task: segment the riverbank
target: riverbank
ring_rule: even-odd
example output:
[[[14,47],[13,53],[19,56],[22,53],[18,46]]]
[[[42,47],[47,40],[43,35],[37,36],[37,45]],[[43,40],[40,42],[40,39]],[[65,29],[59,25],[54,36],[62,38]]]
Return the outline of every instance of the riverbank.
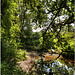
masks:
[[[23,70],[24,71],[29,72],[30,69],[36,60],[40,58],[39,53],[32,51],[34,52],[26,52],[26,59],[24,61],[18,62],[17,61],[17,66]],[[44,55],[44,61],[52,60],[56,59],[59,55],[60,54],[53,54],[46,53],[42,54]],[[72,66],[73,66],[74,61],[72,60],[66,59],[62,57],[62,55],[58,58],[64,61],[64,63],[65,61],[67,65]],[[34,69],[34,68],[33,67],[33,69]]]

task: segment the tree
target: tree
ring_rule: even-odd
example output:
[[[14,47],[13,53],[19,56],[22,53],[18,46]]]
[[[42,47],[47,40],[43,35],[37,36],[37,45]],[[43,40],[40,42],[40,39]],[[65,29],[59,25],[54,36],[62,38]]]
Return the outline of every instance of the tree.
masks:
[[[2,61],[9,61],[17,55],[15,55],[16,51],[16,50],[18,46],[19,42],[19,38],[18,38],[20,30],[18,23],[19,25],[19,18],[17,14],[18,13],[17,10],[18,5],[17,7],[17,2],[13,0],[7,1],[9,0],[2,0],[2,5],[1,3],[2,8],[2,12],[1,16],[2,14],[1,18],[2,16],[1,25],[2,23],[1,28],[2,29],[1,36],[1,46],[2,50],[1,48],[2,53],[1,51],[2,55],[1,53],[2,57]]]
[[[32,43],[33,45],[31,46],[36,46],[40,47],[40,52],[42,49],[42,52],[51,48],[52,47],[57,50],[60,49],[61,53],[62,51],[63,56],[70,55],[67,53],[72,52],[72,55],[74,55],[73,51],[74,47],[73,48],[74,44],[73,42],[74,38],[73,39],[74,30],[72,24],[74,21],[74,0],[17,0],[9,0],[11,1],[6,0],[2,0],[1,7],[2,5],[2,17],[1,24],[2,24],[1,28],[2,30],[1,34],[2,52],[2,61],[4,61],[9,62],[13,57],[14,59],[16,54],[16,50],[18,47],[20,42],[21,40],[21,42],[25,48],[29,45],[30,47]],[[38,33],[33,33],[32,30],[33,27],[38,28],[42,28],[41,32],[40,30],[41,36],[40,38]],[[31,43],[31,40],[33,38],[38,38],[34,41],[33,39]],[[39,43],[40,40],[40,45]]]
[[[62,49],[62,40],[61,35],[62,37],[62,32],[65,32],[63,31],[67,25],[68,29],[68,32],[72,27],[72,31],[73,29],[71,24],[74,22],[74,9],[73,11],[74,7],[74,0],[60,0],[62,1],[58,0],[36,0],[38,1],[34,0],[30,1],[30,0],[28,1],[24,1],[25,6],[28,11],[29,9],[29,13],[32,15],[31,20],[32,18],[32,23],[35,23],[35,26],[38,27],[43,28],[42,33],[42,40],[41,38],[42,42],[42,50],[50,48],[52,45],[55,49],[55,45],[54,47],[55,43],[51,41],[53,41],[53,39],[57,40],[57,43],[61,44],[59,46],[58,44],[58,48],[60,46]],[[52,37],[50,37],[51,33],[53,34]],[[67,44],[65,45],[63,46],[65,46],[69,45]],[[62,51],[62,53],[64,49],[63,47]],[[49,46],[48,47],[48,48],[45,47]],[[49,32],[49,36],[48,34]]]

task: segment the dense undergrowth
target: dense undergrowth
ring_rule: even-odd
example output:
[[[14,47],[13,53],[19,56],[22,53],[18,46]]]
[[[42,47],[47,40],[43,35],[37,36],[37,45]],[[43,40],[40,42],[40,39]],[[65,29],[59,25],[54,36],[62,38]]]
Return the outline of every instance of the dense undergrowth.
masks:
[[[49,50],[53,49],[57,51],[61,52],[65,59],[65,57],[68,57],[70,59],[74,60],[74,26],[73,27],[74,23],[74,0],[2,0],[1,3],[1,8],[2,6],[1,13],[1,74],[4,75],[22,75],[26,74],[26,73],[16,67],[16,62],[25,60],[26,58],[26,51],[28,50],[33,51],[31,50],[36,50],[41,55],[44,51],[47,52],[49,48]],[[20,50],[23,48],[25,50]],[[41,73],[42,75],[42,72]]]
[[[24,60],[25,60],[26,56],[26,50],[22,50],[20,49],[15,51],[17,52],[15,58],[12,58],[12,59],[8,61],[4,61],[4,60],[0,63],[2,63],[1,66],[1,75],[26,75],[26,72],[22,71],[22,69],[17,67],[17,66],[16,62],[20,62]]]

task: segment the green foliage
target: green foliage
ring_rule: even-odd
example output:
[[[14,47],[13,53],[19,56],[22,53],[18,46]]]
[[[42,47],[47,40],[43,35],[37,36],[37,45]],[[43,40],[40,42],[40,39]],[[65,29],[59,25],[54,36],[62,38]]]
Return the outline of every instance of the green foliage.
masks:
[[[17,52],[16,57],[17,61],[22,61],[26,59],[26,50],[22,50],[20,49],[15,52]]]
[[[10,75],[11,75],[11,72],[14,75],[14,74],[18,75],[25,74],[21,72],[23,71],[19,71],[18,69],[14,68],[14,65],[16,62],[17,57],[20,60],[24,60],[26,56],[26,50],[24,51],[20,50],[16,50],[21,47],[22,45],[23,49],[36,50],[40,49],[39,50],[43,49],[47,50],[51,48],[51,47],[59,51],[62,51],[64,57],[68,57],[73,58],[74,52],[74,31],[72,24],[74,21],[74,0],[41,0],[9,0],[2,0],[1,2],[2,12],[1,17],[2,15],[1,25],[2,23],[1,27],[2,31],[1,32],[1,37],[2,59],[2,74],[6,74],[7,75],[8,70]],[[44,28],[38,33],[36,33],[32,32],[33,27],[36,28]],[[13,64],[12,65],[7,63],[8,62],[10,63],[12,60]],[[12,70],[10,72],[9,70],[12,66]],[[62,16],[66,16],[62,19],[61,18]],[[44,67],[42,66],[38,66],[42,68]],[[69,31],[71,32],[66,32]]]
[[[1,65],[1,74],[4,75],[28,75],[26,72],[22,71],[22,69],[12,65],[14,64],[12,63],[8,64],[6,61],[3,61]]]
[[[14,15],[18,13],[17,10],[18,4],[17,6],[17,1],[15,0],[16,1],[12,0],[8,1],[10,0],[2,0],[1,3],[2,1],[1,7],[2,5],[2,10],[1,17],[2,15],[1,26],[2,30],[1,35],[1,56],[2,66],[1,70],[2,68],[1,72],[2,70],[1,74],[4,75],[12,75],[14,72],[14,68],[16,64],[16,49],[18,48],[20,41],[18,36],[19,36],[20,29],[18,23],[19,25],[19,18],[17,16],[19,15]]]
[[[26,49],[23,54],[24,59],[26,56]]]
[[[74,32],[62,32],[60,37],[60,41],[58,37],[58,39],[59,41],[54,40],[55,44],[54,47],[58,50],[62,51],[63,52],[63,56],[73,59],[74,58],[73,54],[74,56]]]
[[[1,28],[3,29],[1,33],[1,38],[2,38],[1,43],[2,43],[2,60],[7,60],[7,61],[13,58],[13,57],[15,57],[15,55],[16,54],[15,51],[17,48],[19,44],[19,42],[16,41],[19,41],[19,38],[16,38],[19,35],[19,32],[20,32],[19,25],[15,24],[15,21],[12,21],[16,19],[14,14],[15,14],[15,12],[17,12],[16,8],[17,8],[17,3],[15,3],[13,0],[8,1],[8,0],[2,1],[2,7],[4,8],[2,9],[2,20],[1,23],[2,23]],[[14,12],[14,11],[16,11]],[[7,12],[5,13],[5,12]],[[7,59],[9,59],[7,60]],[[6,5],[6,6],[5,5]],[[17,34],[18,33],[18,34]]]
[[[29,50],[37,50],[38,48],[40,35],[37,31],[36,33],[31,33],[33,34],[24,38],[25,42],[24,40],[25,44],[25,48]]]
[[[10,41],[12,40],[4,39],[4,41],[2,43],[2,60],[4,60],[8,61],[14,57],[15,57],[16,51],[15,53],[16,46],[17,48],[16,43],[14,39],[11,43]]]
[[[2,61],[1,67],[1,71],[2,75],[7,74],[5,75],[10,74],[10,72],[8,68],[9,68],[9,65],[4,61],[3,63]]]
[[[52,46],[54,48],[53,44],[54,46],[54,42],[53,42],[55,38],[55,35],[51,32],[49,32],[45,34],[47,35],[44,36],[44,41],[42,35],[41,36],[40,40],[39,38],[40,44],[41,45],[45,46],[44,47],[44,49],[49,50],[47,49],[51,49]],[[44,43],[44,44],[43,45],[43,43]]]

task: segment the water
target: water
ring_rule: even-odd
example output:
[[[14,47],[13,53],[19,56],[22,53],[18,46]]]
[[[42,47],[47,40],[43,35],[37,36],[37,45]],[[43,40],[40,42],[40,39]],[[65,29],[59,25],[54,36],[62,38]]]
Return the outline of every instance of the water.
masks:
[[[45,73],[43,73],[43,75],[75,75],[74,68],[73,64],[70,65],[70,64],[68,64],[68,61],[65,62],[64,60],[61,59],[53,60],[54,62],[51,64],[52,61],[49,62],[45,62],[44,58],[41,58],[41,57],[39,59],[37,59],[38,61],[36,61],[37,62],[37,64],[40,64],[38,65],[38,72],[37,72],[38,73],[38,72],[41,72],[41,70],[44,71]],[[54,56],[59,54],[53,54]],[[50,73],[53,73],[53,74],[50,74]],[[42,75],[42,72],[41,75]],[[50,55],[51,56],[51,55]],[[39,73],[40,74],[40,73]]]
[[[47,73],[48,75],[50,71],[50,69],[53,74],[54,75],[75,75],[74,71],[73,66],[68,67],[68,66],[63,64],[58,60],[56,60],[56,61],[49,65],[50,66],[43,65],[45,70]]]

